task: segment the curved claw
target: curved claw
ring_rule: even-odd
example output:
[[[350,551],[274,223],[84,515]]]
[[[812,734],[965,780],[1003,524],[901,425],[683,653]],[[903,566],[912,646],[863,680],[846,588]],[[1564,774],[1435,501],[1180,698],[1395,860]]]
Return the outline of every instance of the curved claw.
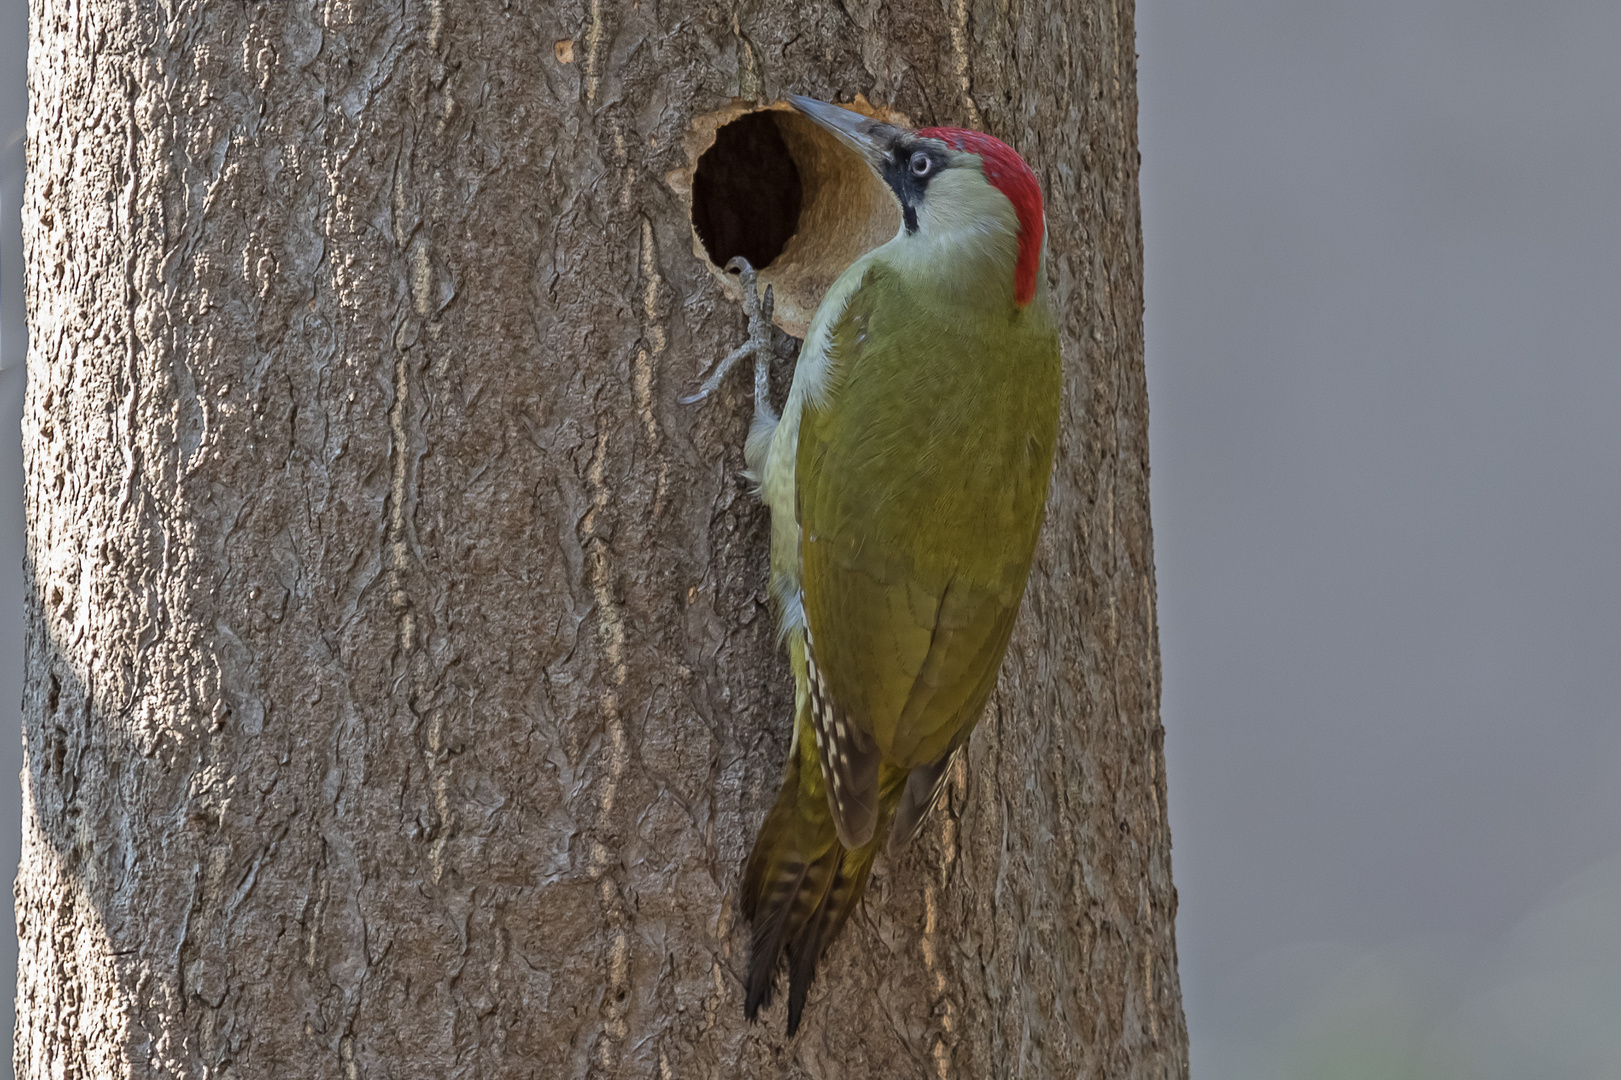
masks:
[[[719,362],[711,374],[694,393],[680,399],[681,404],[693,404],[706,398],[716,390],[729,372],[741,360],[756,351],[756,344],[752,340],[734,350]]]
[[[729,260],[725,267],[726,272],[739,274],[743,293],[743,304],[749,327],[749,339],[722,359],[694,393],[679,399],[682,405],[694,404],[710,396],[739,361],[752,355],[756,358],[756,397],[758,405],[764,380],[768,381],[770,356],[772,352],[772,315],[774,308],[774,289],[768,284],[762,297],[758,294],[755,270],[745,258],[738,256]]]

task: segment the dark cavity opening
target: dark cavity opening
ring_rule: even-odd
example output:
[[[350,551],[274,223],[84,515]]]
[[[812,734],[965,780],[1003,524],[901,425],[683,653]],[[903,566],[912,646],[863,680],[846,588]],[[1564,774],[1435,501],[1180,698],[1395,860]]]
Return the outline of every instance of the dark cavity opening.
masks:
[[[781,253],[798,226],[803,194],[799,171],[782,136],[773,112],[748,113],[717,131],[715,142],[699,159],[693,179],[693,223],[709,257],[718,268],[740,255],[758,270],[769,266]]]

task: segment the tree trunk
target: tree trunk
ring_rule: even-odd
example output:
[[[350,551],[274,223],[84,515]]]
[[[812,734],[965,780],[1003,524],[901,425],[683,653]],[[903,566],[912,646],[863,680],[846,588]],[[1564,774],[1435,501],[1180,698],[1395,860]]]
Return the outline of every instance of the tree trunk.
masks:
[[[24,853],[19,879],[18,1075],[29,1077],[1183,1077],[1187,1053],[1176,975],[1149,515],[1131,4],[882,0],[727,8],[691,0],[541,4],[34,2],[26,237],[31,340],[26,418],[29,572]],[[822,967],[798,1038],[784,1040],[780,1004],[752,1028],[741,1012],[740,864],[779,780],[790,733],[791,686],[764,597],[766,516],[740,474],[748,378],[700,407],[677,402],[744,333],[739,305],[693,228],[693,165],[721,123],[793,90],[991,131],[1022,150],[1044,182],[1066,371],[1062,442],[1043,539],[1002,681],[943,808],[907,855],[881,861],[866,902]]]

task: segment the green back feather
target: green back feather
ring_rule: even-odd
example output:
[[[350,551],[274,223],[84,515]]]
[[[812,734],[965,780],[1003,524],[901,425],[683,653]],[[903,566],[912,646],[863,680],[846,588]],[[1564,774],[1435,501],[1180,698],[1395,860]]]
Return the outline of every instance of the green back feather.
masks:
[[[1044,509],[1056,436],[1059,371],[1057,337],[1043,307],[1009,308],[1001,317],[930,302],[929,290],[909,289],[894,270],[875,262],[847,304],[830,337],[831,367],[825,405],[807,404],[800,422],[796,467],[801,585],[806,619],[816,642],[817,662],[833,694],[857,726],[874,737],[885,760],[907,769],[937,760],[976,719],[991,689],[1023,592]]]

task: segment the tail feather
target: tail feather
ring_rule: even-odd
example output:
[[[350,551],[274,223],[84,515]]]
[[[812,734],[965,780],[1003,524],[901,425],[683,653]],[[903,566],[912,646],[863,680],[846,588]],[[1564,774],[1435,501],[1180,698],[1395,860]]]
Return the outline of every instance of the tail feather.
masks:
[[[841,848],[839,864],[831,885],[810,918],[788,948],[789,990],[787,1032],[792,1037],[799,1025],[809,986],[813,980],[818,962],[827,947],[836,937],[864,894],[878,844],[875,840],[864,848],[851,851]]]
[[[777,970],[785,960],[789,977],[787,1033],[792,1036],[798,1028],[808,992],[820,960],[862,898],[877,853],[885,836],[881,826],[869,844],[851,851],[840,845],[816,759],[793,755],[780,794],[763,825],[745,869],[741,902],[742,915],[751,923],[751,950],[745,982],[745,1016],[752,1021],[773,1000]],[[886,806],[893,807],[906,774],[897,770],[886,790]],[[808,770],[812,777],[809,783],[803,781]]]
[[[774,964],[756,963],[756,958],[767,956],[774,958],[781,953],[788,926],[792,920],[794,901],[805,882],[809,868],[803,866],[781,885],[772,889],[773,895],[763,900],[764,918],[759,918],[761,908],[752,913],[746,912],[752,923],[751,958],[745,989],[745,1015],[751,1021],[756,1019],[760,1009],[771,1004],[774,991]]]
[[[842,851],[826,811],[821,814],[823,821],[807,820],[802,813],[801,800],[798,757],[791,761],[781,793],[762,827],[746,867],[741,900],[742,914],[751,922],[751,954],[745,989],[745,1016],[754,1021],[760,1008],[771,1004],[778,958],[812,921],[833,880]]]

